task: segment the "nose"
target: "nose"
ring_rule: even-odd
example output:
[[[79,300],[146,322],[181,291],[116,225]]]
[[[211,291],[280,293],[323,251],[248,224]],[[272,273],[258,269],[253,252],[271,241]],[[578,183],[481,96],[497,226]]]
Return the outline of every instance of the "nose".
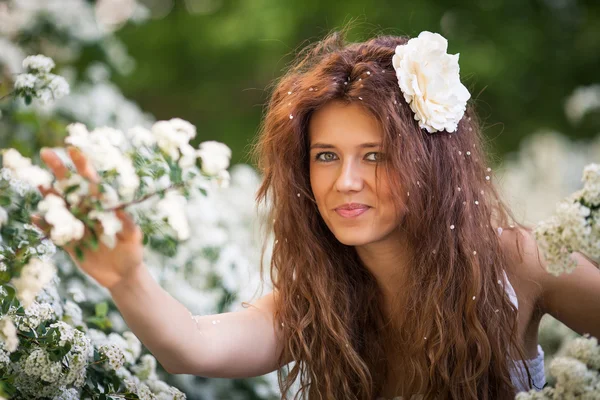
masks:
[[[336,190],[340,192],[357,192],[362,190],[364,185],[364,181],[359,163],[355,162],[352,158],[348,158],[350,159],[345,160],[339,172],[335,185]]]

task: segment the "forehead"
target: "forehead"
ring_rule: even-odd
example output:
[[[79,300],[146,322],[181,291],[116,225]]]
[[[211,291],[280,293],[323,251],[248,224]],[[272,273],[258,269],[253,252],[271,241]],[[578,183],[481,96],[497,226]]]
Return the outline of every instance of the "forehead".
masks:
[[[310,119],[308,128],[309,140],[311,144],[316,142],[337,143],[346,143],[350,144],[364,142],[374,142],[381,141],[382,137],[382,129],[377,119],[367,110],[360,104],[355,102],[347,103],[340,101],[332,101],[327,103],[313,113]]]

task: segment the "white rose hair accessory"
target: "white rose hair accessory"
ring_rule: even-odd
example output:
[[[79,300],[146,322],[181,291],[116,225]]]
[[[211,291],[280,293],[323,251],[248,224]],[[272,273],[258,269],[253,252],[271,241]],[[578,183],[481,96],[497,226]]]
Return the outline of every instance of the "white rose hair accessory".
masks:
[[[470,97],[470,93],[460,81],[458,60],[459,54],[452,55],[447,53],[447,40],[440,34],[424,31],[416,38],[410,39],[406,44],[397,46],[392,61],[398,79],[398,83],[406,101],[415,115],[415,120],[419,121],[419,126],[429,133],[445,130],[450,133],[456,131],[458,123],[464,115],[467,101]]]

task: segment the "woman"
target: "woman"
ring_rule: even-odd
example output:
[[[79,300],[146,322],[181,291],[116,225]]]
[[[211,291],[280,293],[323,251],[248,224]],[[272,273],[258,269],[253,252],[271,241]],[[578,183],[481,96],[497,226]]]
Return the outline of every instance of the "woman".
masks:
[[[514,397],[515,391],[544,386],[543,353],[537,343],[538,323],[548,312],[579,332],[600,336],[600,272],[582,255],[575,253],[579,266],[573,274],[557,277],[549,275],[529,229],[515,223],[493,185],[475,112],[467,103],[470,96],[458,77],[458,56],[446,55],[446,41],[440,35],[424,32],[415,39],[386,36],[348,45],[338,32],[304,51],[274,88],[256,149],[264,179],[257,200],[270,202],[275,240],[270,272],[275,289],[243,311],[190,318],[188,310],[159,287],[143,265],[140,230],[125,212],[118,213],[125,225],[116,248],[87,253],[79,266],[109,290],[128,325],[169,372],[233,378],[264,374],[296,361],[286,375],[281,368],[279,378],[284,398],[299,378],[300,392],[312,399],[369,399],[394,396],[454,399],[505,399]],[[93,183],[98,177],[76,149],[68,149],[77,169]],[[41,154],[59,180],[66,174],[65,167],[51,151]]]

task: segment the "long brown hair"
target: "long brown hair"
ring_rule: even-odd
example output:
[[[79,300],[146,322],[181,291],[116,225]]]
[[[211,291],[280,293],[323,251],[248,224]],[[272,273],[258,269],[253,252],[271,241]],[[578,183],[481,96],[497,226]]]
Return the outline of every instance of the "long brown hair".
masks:
[[[427,398],[462,399],[501,399],[515,397],[508,367],[512,356],[525,357],[517,336],[516,311],[502,285],[507,259],[498,240],[497,226],[517,224],[491,182],[481,131],[471,104],[454,133],[442,132],[430,134],[419,128],[399,89],[392,61],[396,46],[407,43],[408,37],[380,36],[361,43],[347,43],[343,31],[334,33],[301,51],[287,72],[274,86],[255,150],[264,179],[256,198],[269,203],[275,239],[270,270],[275,294],[275,324],[285,345],[280,361],[295,360],[292,369],[277,371],[283,400],[296,383],[300,386],[293,399],[307,395],[311,399],[372,399],[379,395],[387,377],[386,355],[391,346],[404,355],[401,365],[409,390],[419,391]],[[402,301],[391,321],[382,314],[382,293],[374,277],[361,262],[354,248],[339,243],[320,217],[311,189],[308,166],[308,122],[313,112],[331,100],[358,102],[378,120],[383,130],[383,145],[390,182],[398,208],[405,213],[400,226],[412,250],[411,267],[402,285]]]

